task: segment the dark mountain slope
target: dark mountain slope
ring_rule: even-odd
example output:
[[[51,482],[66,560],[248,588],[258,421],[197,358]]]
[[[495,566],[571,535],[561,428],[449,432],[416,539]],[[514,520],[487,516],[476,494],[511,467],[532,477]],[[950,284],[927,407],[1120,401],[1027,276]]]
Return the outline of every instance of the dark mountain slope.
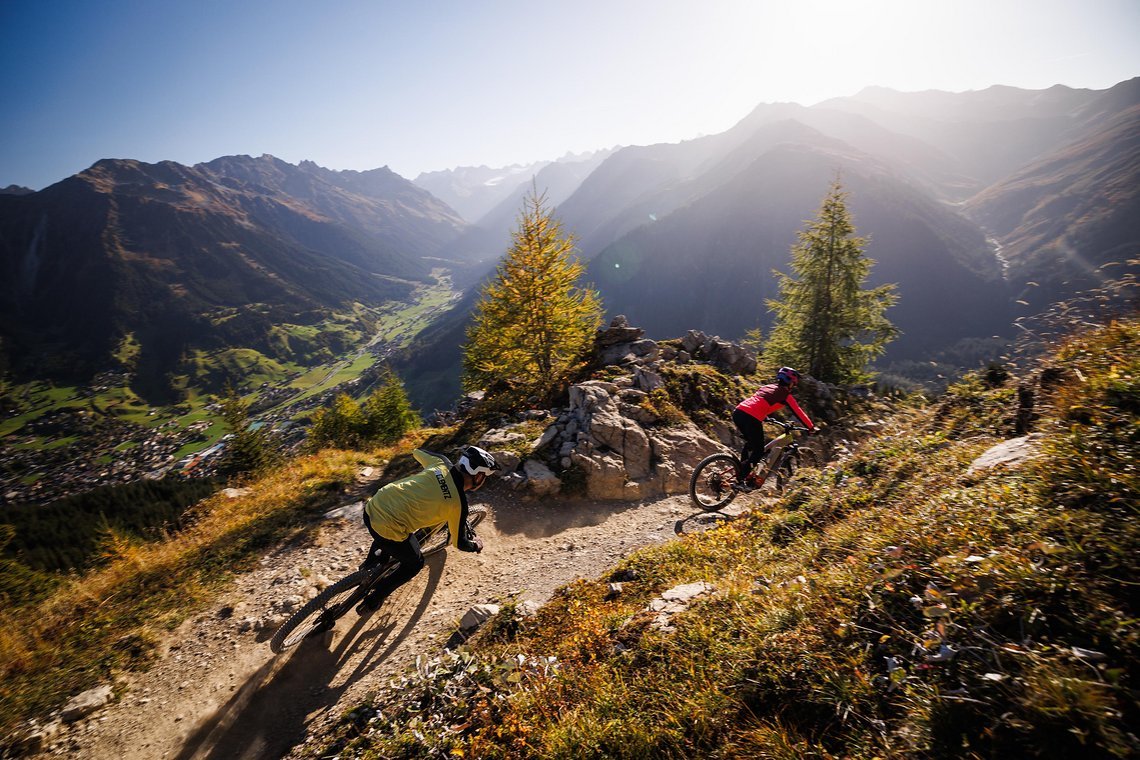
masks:
[[[650,215],[663,216],[674,209],[687,198],[683,191],[678,195],[678,187],[692,178],[698,167],[726,151],[739,137],[727,134],[697,139],[676,144],[625,147],[607,158],[578,188],[568,199],[558,205],[558,217],[577,235],[584,257],[589,258],[626,232],[649,221]]]
[[[85,172],[31,195],[0,197],[0,328],[5,356],[18,377],[81,379],[107,367],[115,347],[129,334],[141,345],[136,378],[139,390],[160,398],[183,355],[191,348],[253,347],[279,359],[291,359],[289,349],[266,339],[272,326],[285,322],[308,324],[355,301],[373,304],[407,295],[414,281],[427,279],[429,245],[417,233],[444,240],[463,224],[441,204],[400,179],[393,194],[359,195],[273,158],[230,157],[192,168],[169,162],[152,165],[131,161],[101,161]],[[408,210],[417,194],[426,200],[413,219]]]
[[[429,413],[435,410],[451,408],[461,395],[462,349],[479,295],[478,288],[472,288],[427,329],[423,331],[407,349],[392,357],[391,363],[406,385],[406,391],[414,407]]]
[[[307,211],[370,237],[375,251],[368,265],[389,274],[415,273],[423,270],[422,257],[435,254],[441,246],[453,240],[465,226],[463,220],[450,208],[430,194],[385,168],[365,172],[329,170],[307,161],[296,167],[271,156],[252,159],[246,156],[229,156],[196,166],[220,182],[242,191],[243,196],[288,197],[292,204],[300,203]]]
[[[1105,264],[1118,265],[1140,256],[1140,126],[1140,105],[1136,105],[1085,131],[1077,140],[1035,161],[1007,179],[992,186],[969,201],[963,209],[1000,242],[1011,280],[1021,285],[1031,280],[1040,284],[1025,290],[1022,297],[1038,308],[1074,292],[1101,284],[1106,278],[1117,278],[1123,273],[1120,265],[1101,270]]]
[[[929,348],[970,335],[990,335],[1008,328],[1010,316],[996,264],[989,258],[982,233],[889,172],[870,157],[849,149],[784,145],[765,153],[724,186],[657,222],[624,236],[590,262],[589,275],[601,292],[609,313],[623,313],[658,338],[679,334],[691,325],[732,338],[761,323],[766,329],[770,319],[764,301],[777,295],[772,268],[787,269],[790,248],[806,218],[812,217],[837,169],[841,172],[859,234],[871,237],[866,253],[877,261],[870,283],[899,282],[900,304],[888,315],[906,334],[891,347],[894,357],[916,355]]]

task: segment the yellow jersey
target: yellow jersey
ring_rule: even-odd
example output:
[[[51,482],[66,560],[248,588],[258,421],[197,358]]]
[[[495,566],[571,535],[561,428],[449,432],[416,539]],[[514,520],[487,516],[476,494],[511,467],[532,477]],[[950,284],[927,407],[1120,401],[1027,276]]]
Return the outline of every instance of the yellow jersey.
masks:
[[[377,534],[392,541],[403,541],[416,530],[447,522],[452,546],[457,544],[462,504],[465,499],[461,485],[455,482],[448,459],[416,448],[412,455],[425,469],[420,472],[383,486],[366,504],[365,508],[370,525]]]

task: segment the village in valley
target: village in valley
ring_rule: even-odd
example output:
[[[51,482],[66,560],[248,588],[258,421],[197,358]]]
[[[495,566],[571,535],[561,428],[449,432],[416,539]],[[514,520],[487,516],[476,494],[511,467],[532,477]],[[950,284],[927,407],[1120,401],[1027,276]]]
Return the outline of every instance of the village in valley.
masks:
[[[0,450],[0,504],[44,503],[99,487],[167,477],[210,477],[216,474],[216,464],[232,434],[224,429],[218,404],[212,402],[195,415],[195,421],[184,423],[182,418],[191,416],[189,407],[176,407],[148,412],[153,417],[161,416],[164,420],[150,426],[92,409],[95,405],[55,407],[6,436]],[[279,399],[271,410],[251,421],[258,427],[269,425],[281,447],[297,446],[304,433],[290,418],[318,406],[344,387],[335,388],[296,404],[281,403],[280,399],[299,395],[282,388],[265,386],[256,396]],[[81,392],[93,397],[99,385]]]
[[[86,407],[64,406],[52,409],[5,437],[0,450],[0,504],[44,503],[104,486],[168,477],[209,478],[216,475],[219,459],[232,435],[221,420],[219,403],[215,402],[192,414],[188,405],[149,411],[149,416],[166,418],[157,424],[147,426]],[[289,386],[289,380],[274,384],[265,383],[248,397],[252,428],[269,428],[273,442],[283,451],[295,450],[304,442],[305,426],[297,420],[328,404],[339,393],[350,393],[359,386],[367,387],[380,364],[373,364],[360,375],[311,395]],[[83,391],[89,397],[106,388],[94,386]]]
[[[89,399],[86,405],[57,405],[6,436],[0,450],[0,504],[44,503],[104,486],[168,477],[207,478],[215,476],[220,458],[232,434],[221,420],[221,406],[214,401],[195,411],[188,404],[147,411],[149,425],[121,418],[89,401],[112,388],[109,383],[127,384],[126,374],[103,373],[89,387],[76,391],[79,398]],[[358,375],[311,393],[292,386],[293,378],[265,384],[246,396],[252,428],[268,428],[276,445],[285,452],[297,449],[304,442],[305,426],[299,423],[314,411],[330,403],[336,395],[368,387],[378,374],[390,346],[375,343],[368,350],[377,360]]]
[[[129,371],[113,370],[100,373],[86,386],[60,389],[42,381],[6,391],[0,407],[0,507],[28,503],[41,504],[101,487],[166,477],[209,478],[216,475],[218,463],[232,434],[222,420],[220,404],[214,399],[154,408],[146,407],[128,390],[132,379]],[[434,270],[435,283],[421,288],[409,303],[390,303],[384,310],[375,335],[365,345],[310,371],[242,390],[253,428],[268,428],[275,444],[283,451],[295,451],[304,442],[307,418],[341,393],[364,394],[379,377],[387,359],[458,298],[446,270]]]

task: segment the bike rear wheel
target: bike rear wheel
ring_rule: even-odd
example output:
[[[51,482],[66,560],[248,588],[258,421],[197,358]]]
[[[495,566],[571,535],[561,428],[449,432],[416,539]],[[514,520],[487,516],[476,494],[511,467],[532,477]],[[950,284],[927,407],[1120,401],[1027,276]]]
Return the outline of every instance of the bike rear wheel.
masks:
[[[367,573],[362,570],[357,570],[326,588],[290,617],[273,636],[270,642],[270,647],[274,653],[280,653],[294,646],[308,636],[331,629],[338,618],[344,614],[363,593],[360,587],[367,577]]]
[[[718,453],[705,458],[695,468],[691,477],[689,492],[694,503],[704,511],[715,511],[731,502],[737,493],[735,486],[743,477],[743,465],[735,455],[724,453]]]
[[[422,556],[427,557],[442,550],[450,543],[450,532],[446,523],[434,528],[417,531],[416,536],[420,544]],[[488,516],[488,510],[482,506],[469,507],[467,524],[472,529]]]

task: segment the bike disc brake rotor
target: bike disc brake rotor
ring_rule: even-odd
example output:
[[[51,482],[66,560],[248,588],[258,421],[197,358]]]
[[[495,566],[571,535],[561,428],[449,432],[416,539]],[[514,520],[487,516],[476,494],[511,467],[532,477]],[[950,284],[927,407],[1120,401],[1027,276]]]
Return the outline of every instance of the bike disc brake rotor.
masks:
[[[707,481],[710,489],[718,499],[722,494],[731,490],[733,481],[735,480],[735,473],[731,467],[723,467],[710,474]]]

